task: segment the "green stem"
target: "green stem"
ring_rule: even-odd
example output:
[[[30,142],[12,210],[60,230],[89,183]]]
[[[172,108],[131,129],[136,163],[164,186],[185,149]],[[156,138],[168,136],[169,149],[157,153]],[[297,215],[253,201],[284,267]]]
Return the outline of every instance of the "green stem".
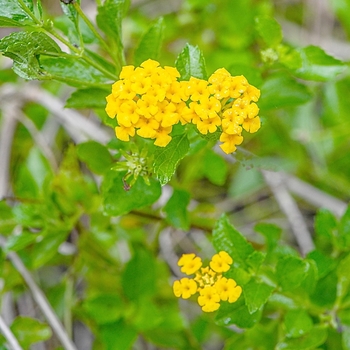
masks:
[[[81,17],[87,25],[89,28],[100,42],[104,48],[108,51],[110,49],[108,45],[102,37],[98,32],[94,26],[82,10],[80,6],[77,2],[73,2],[73,5],[76,10]]]
[[[41,21],[38,19],[36,17],[30,10],[24,2],[23,0],[18,0],[19,3],[22,8],[28,15],[36,24],[41,25]]]

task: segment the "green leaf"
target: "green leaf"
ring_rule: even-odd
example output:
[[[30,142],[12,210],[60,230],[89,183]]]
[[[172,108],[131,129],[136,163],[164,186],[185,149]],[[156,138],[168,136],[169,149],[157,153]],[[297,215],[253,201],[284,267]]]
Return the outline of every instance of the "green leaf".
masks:
[[[104,210],[107,215],[122,215],[127,213],[134,209],[142,208],[155,202],[161,196],[161,187],[158,181],[151,178],[150,181],[150,185],[146,184],[143,179],[139,177],[135,183],[130,189],[129,191],[125,191],[123,187],[123,178],[124,174],[111,170],[105,174],[105,177],[102,186],[102,192],[104,200]]]
[[[189,220],[188,216],[187,207],[190,201],[190,195],[187,191],[175,189],[172,195],[164,207],[164,211],[166,214],[167,221],[172,225],[177,228],[179,228],[185,231],[189,230]]]
[[[185,157],[189,149],[189,142],[186,134],[182,134],[174,136],[169,144],[165,148],[158,147],[154,154],[154,161],[153,166],[155,175],[162,185],[168,183],[175,172],[177,165],[180,160]]]
[[[350,327],[348,326],[343,325],[342,328],[342,341],[343,349],[346,350],[350,350]]]
[[[203,55],[198,46],[195,47],[189,44],[187,44],[183,50],[179,55],[175,63],[176,67],[181,75],[181,80],[189,80],[191,76],[201,79],[207,79],[205,60]]]
[[[136,329],[132,326],[128,324],[123,320],[118,321],[113,323],[105,324],[100,327],[100,334],[102,341],[105,345],[102,349],[109,350],[127,350],[131,349],[133,344],[137,338],[138,333]]]
[[[279,227],[273,224],[267,223],[260,223],[255,226],[255,231],[261,233],[265,238],[265,240],[267,248],[267,252],[270,253],[275,249],[281,236],[282,229]]]
[[[306,311],[302,309],[297,309],[293,310],[289,310],[285,315],[284,319],[284,323],[286,331],[286,336],[290,338],[297,338],[302,336],[307,333],[312,329],[313,325],[312,319]]]
[[[59,246],[66,240],[68,233],[66,232],[58,232],[53,230],[50,234],[45,237],[39,242],[35,244],[29,254],[27,253],[25,254],[29,257],[30,261],[31,268],[35,269],[45,264],[57,255]]]
[[[13,322],[10,328],[22,347],[28,349],[30,345],[37,342],[44,341],[50,338],[52,333],[50,327],[36,319],[28,317],[22,316],[18,316]]]
[[[106,147],[95,141],[87,141],[89,142],[82,143],[77,146],[77,152],[78,158],[86,163],[91,170],[97,174],[104,174],[107,170],[111,168],[112,164],[112,158],[109,152]]]
[[[314,221],[314,225],[316,234],[315,241],[316,245],[321,251],[325,250],[327,252],[331,252],[333,244],[333,238],[337,230],[338,223],[336,219],[332,213],[328,210],[324,209],[320,209],[317,213]]]
[[[350,34],[350,20],[349,16],[350,10],[350,2],[347,0],[332,0],[329,4],[333,9],[343,26],[343,30],[344,28],[347,32],[348,38]]]
[[[143,298],[154,294],[156,290],[156,270],[155,260],[153,256],[147,250],[143,249],[137,249],[132,259],[128,262],[122,275],[122,282],[123,290],[126,296],[130,300],[138,300]]]
[[[323,278],[326,275],[333,269],[335,265],[335,261],[330,257],[329,256],[324,254],[320,251],[318,250],[314,250],[307,255],[307,258],[312,260],[315,261],[317,267],[318,273],[319,278]]]
[[[307,88],[293,79],[286,75],[282,74],[274,74],[265,80],[265,81],[261,88],[261,97],[259,101],[259,107],[263,110],[268,110],[272,109],[289,107],[299,105],[305,103],[311,99],[311,95]]]
[[[99,294],[95,296],[84,301],[83,308],[94,321],[98,324],[103,324],[110,323],[116,321],[121,318],[124,311],[123,308],[123,302],[119,296],[115,294]]]
[[[60,1],[61,7],[63,12],[74,24],[77,30],[78,30],[78,14],[75,8],[74,7],[73,3],[66,3],[62,1]],[[77,2],[80,6],[80,0],[77,0]]]
[[[147,31],[142,37],[140,42],[134,53],[134,63],[137,67],[143,62],[149,59],[157,60],[159,56],[160,51],[163,39],[165,26],[164,27],[164,22],[162,17],[160,17]]]
[[[3,38],[0,42],[0,51],[5,56],[13,59],[13,70],[21,77],[28,80],[35,79],[51,79],[50,75],[42,69],[39,59],[40,59],[40,55],[54,55],[61,52],[61,50],[54,40],[42,32],[15,32]]]
[[[245,299],[245,302],[248,308],[249,313],[251,314],[259,310],[261,310],[267,301],[271,294],[274,289],[274,287],[267,284],[261,281],[254,277],[244,286],[243,291]]]
[[[261,318],[262,314],[262,310],[259,310],[253,313],[250,313],[247,306],[245,304],[244,299],[241,295],[237,302],[231,304],[227,302],[222,302],[220,307],[215,318],[215,322],[220,326],[227,326],[233,324],[241,328],[250,328],[254,326]]]
[[[339,223],[338,230],[339,237],[340,241],[339,247],[343,248],[348,248],[350,245],[350,206],[349,206],[341,218]]]
[[[227,216],[224,213],[218,221],[217,221],[213,231],[213,245],[217,251],[226,251],[232,258],[235,264],[237,264],[242,267],[248,267],[246,260],[254,251],[253,247],[247,241],[230,223]]]
[[[38,235],[36,234],[24,231],[17,235],[11,235],[7,240],[5,247],[5,252],[12,251],[17,251],[22,249],[33,243],[38,239]]]
[[[28,15],[22,8],[18,2],[19,1],[0,0],[0,26],[6,27],[17,26],[21,26],[30,24],[34,24],[31,19]],[[33,12],[33,4],[32,0],[24,0],[25,5],[28,7],[31,12]]]
[[[220,186],[224,185],[227,177],[227,164],[222,157],[211,150],[208,150],[205,154],[203,158],[202,167],[202,171],[205,176],[214,184]]]
[[[349,254],[341,260],[337,268],[337,275],[338,279],[337,286],[337,299],[342,300],[347,293],[348,293],[350,284],[349,274],[350,258],[350,254]]]
[[[295,74],[302,79],[320,81],[326,81],[331,80],[336,78],[336,76],[345,71],[347,67],[344,63],[337,59],[327,54],[320,48],[316,46],[310,46],[297,50],[300,54],[302,61],[302,66],[294,72]]]
[[[97,24],[102,31],[106,33],[108,37],[112,38],[117,45],[117,47],[122,48],[122,29],[121,25],[122,23],[122,19],[125,14],[127,10],[129,1],[121,0],[106,0],[103,5],[98,7],[98,13],[96,19]]]
[[[327,329],[322,326],[315,326],[310,332],[301,337],[292,339],[286,339],[276,345],[276,350],[313,350],[324,343],[327,337]]]
[[[266,16],[260,16],[255,19],[256,23],[256,28],[258,32],[268,46],[273,47],[277,46],[282,40],[283,37],[281,27],[278,22],[274,19]]]
[[[69,85],[80,88],[80,87],[103,84],[109,82],[105,75],[84,61],[80,59],[80,60],[74,57],[45,57],[40,60],[41,66],[44,71],[49,77],[66,83]]]
[[[297,257],[291,256],[287,256],[280,259],[277,264],[276,269],[276,275],[278,279],[279,283],[283,290],[287,291],[288,290],[292,290],[298,287],[302,282],[306,276],[309,267],[308,263]]]
[[[91,109],[97,108],[104,109],[106,106],[106,96],[110,94],[110,89],[96,88],[91,87],[91,88],[80,89],[73,92],[66,102],[65,108],[69,108],[82,109],[89,108],[93,108]]]

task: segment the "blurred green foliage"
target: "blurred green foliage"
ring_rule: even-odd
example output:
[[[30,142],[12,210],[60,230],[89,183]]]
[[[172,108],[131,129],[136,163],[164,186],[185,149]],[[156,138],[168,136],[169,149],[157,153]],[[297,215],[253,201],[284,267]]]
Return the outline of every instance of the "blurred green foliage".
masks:
[[[18,124],[12,141],[10,171],[10,194],[0,202],[0,234],[7,239],[1,248],[0,273],[2,281],[1,298],[11,291],[18,299],[28,289],[8,257],[15,252],[36,276],[55,311],[70,333],[73,322],[82,322],[94,336],[92,348],[96,350],[142,349],[147,342],[161,349],[314,349],[350,349],[350,208],[339,218],[326,208],[314,209],[301,201],[301,208],[314,219],[314,249],[302,258],[286,227],[279,227],[281,216],[274,202],[265,203],[266,190],[261,170],[288,171],[343,201],[349,200],[350,177],[349,126],[349,64],[345,58],[336,58],[316,45],[300,47],[285,40],[281,25],[290,22],[301,27],[304,14],[310,10],[305,2],[280,2],[269,0],[189,0],[176,4],[176,10],[163,12],[157,8],[159,4],[151,1],[151,12],[136,3],[122,0],[96,1],[96,18],[87,17],[79,1],[62,1],[60,15],[50,15],[39,0],[0,0],[0,27],[12,27],[11,33],[0,40],[0,53],[13,61],[13,68],[0,71],[1,88],[12,84],[20,89],[32,80],[40,80],[42,89],[60,96],[68,96],[65,107],[94,112],[110,139],[106,145],[94,139],[75,144],[63,126],[49,143],[59,164],[57,170],[38,143],[37,136],[23,123]],[[165,148],[158,148],[141,139],[133,145],[117,140],[110,131],[115,122],[105,115],[105,99],[124,64],[139,64],[148,58],[157,59],[163,65],[177,66],[182,79],[205,78],[223,66],[233,75],[243,75],[262,91],[259,103],[262,128],[258,133],[246,137],[244,145],[234,156],[226,158],[215,150],[216,136],[199,138],[193,130],[186,134],[174,127],[172,142]],[[204,315],[192,300],[177,302],[170,285],[180,272],[174,269],[173,255],[196,250],[206,260],[213,249],[227,251],[235,262],[227,275],[243,287],[243,294],[235,304],[223,303],[216,313]],[[37,318],[18,315],[9,327],[23,349],[29,349],[31,344],[53,338],[50,327]],[[344,0],[328,1],[342,41],[349,48],[350,22],[350,3]],[[23,112],[41,134],[53,111],[34,102],[21,101]],[[142,177],[130,164],[137,166],[143,156],[149,160]],[[169,237],[171,252],[164,251],[161,237]],[[131,189],[125,181],[126,173],[136,180]],[[7,349],[7,339],[0,337],[2,349]],[[47,342],[47,349],[60,348]],[[63,247],[72,247],[71,253],[65,253]],[[2,109],[1,123],[7,119]],[[224,200],[230,201],[230,207],[223,206]]]

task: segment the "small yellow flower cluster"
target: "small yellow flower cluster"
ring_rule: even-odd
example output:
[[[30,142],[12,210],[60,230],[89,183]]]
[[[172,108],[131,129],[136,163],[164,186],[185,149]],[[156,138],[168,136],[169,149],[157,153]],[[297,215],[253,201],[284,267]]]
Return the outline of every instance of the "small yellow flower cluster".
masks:
[[[221,147],[225,153],[232,153],[243,140],[241,133],[243,129],[251,133],[255,132],[260,128],[259,109],[255,102],[260,98],[260,91],[248,83],[243,76],[232,77],[229,72],[223,68],[219,69],[211,75],[208,81],[192,77],[187,81],[178,81],[180,75],[176,68],[170,67],[161,68],[157,61],[147,59],[140,67],[128,66],[123,67],[118,81],[113,84],[111,94],[107,96],[107,102],[106,111],[109,117],[117,119],[116,135],[119,140],[127,141],[137,133],[140,137],[155,139],[154,145],[165,147],[171,140],[170,134],[174,125],[180,122],[183,126],[188,123],[195,124],[201,134],[213,133],[219,129],[221,133],[220,139],[223,143]]]
[[[217,254],[215,254],[207,267],[203,268],[201,259],[194,254],[183,254],[177,263],[181,267],[181,271],[187,275],[195,274],[195,278],[191,279],[186,277],[174,282],[173,286],[173,290],[176,297],[181,297],[184,299],[188,299],[198,291],[199,295],[197,300],[203,311],[208,312],[212,312],[216,310],[220,307],[220,301],[227,301],[230,303],[237,301],[242,292],[242,288],[236,284],[234,280],[229,278],[223,277],[221,273],[228,271],[233,261],[231,257],[224,251],[221,251]]]

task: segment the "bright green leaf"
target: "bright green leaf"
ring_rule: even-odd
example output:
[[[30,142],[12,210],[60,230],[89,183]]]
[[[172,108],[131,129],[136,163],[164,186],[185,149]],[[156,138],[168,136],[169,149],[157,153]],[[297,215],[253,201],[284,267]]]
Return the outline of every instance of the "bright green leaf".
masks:
[[[140,208],[154,203],[161,195],[161,188],[159,182],[158,182],[151,178],[150,181],[150,185],[147,185],[143,179],[140,176],[128,192],[123,188],[123,178],[124,174],[111,170],[105,174],[104,181],[102,185],[102,192],[104,200],[104,209],[107,215],[122,215],[131,211],[131,210]]]
[[[134,63],[137,67],[143,62],[149,59],[157,60],[159,56],[160,51],[163,39],[164,27],[164,22],[162,17],[160,17],[147,31],[142,37],[140,42],[134,53]]]
[[[66,240],[68,233],[64,232],[58,232],[53,230],[39,242],[34,245],[29,254],[27,252],[26,255],[30,258],[31,268],[35,269],[45,264],[58,254],[58,249],[61,244]]]
[[[5,247],[5,251],[17,251],[22,249],[33,243],[38,239],[38,235],[36,234],[24,231],[19,234],[11,235],[7,240]]]
[[[266,79],[261,89],[261,97],[259,101],[259,107],[264,110],[268,110],[277,108],[281,108],[299,105],[307,102],[312,97],[306,86],[299,83],[286,75],[279,74],[275,74]]]
[[[282,40],[283,35],[282,34],[281,26],[279,24],[275,19],[265,16],[260,16],[256,18],[256,28],[258,32],[268,46],[273,47],[277,46]]]
[[[349,254],[341,260],[337,268],[337,275],[338,279],[337,286],[337,296],[340,300],[348,293],[350,284],[349,274],[350,258],[350,254]]]
[[[250,243],[248,243],[244,236],[232,226],[228,219],[227,215],[222,215],[215,225],[213,232],[213,242],[214,246],[217,251],[225,251],[232,257],[233,261],[242,267],[247,267],[246,259],[252,254],[254,250]]]
[[[156,290],[156,270],[155,259],[147,250],[143,249],[137,249],[132,259],[128,263],[122,275],[122,284],[124,292],[127,298],[131,300],[138,300],[143,298],[154,294]]]
[[[65,108],[69,108],[82,109],[89,108],[93,108],[91,109],[97,108],[104,109],[106,106],[106,96],[110,94],[110,92],[108,89],[96,88],[87,88],[83,89],[80,89],[73,92],[66,102]]]
[[[307,333],[312,329],[313,325],[312,319],[306,311],[302,309],[297,309],[293,310],[289,310],[285,315],[284,319],[284,323],[286,331],[286,336],[290,338],[297,338],[302,336]]]
[[[206,71],[205,60],[203,55],[198,46],[195,47],[187,44],[183,50],[179,55],[175,63],[176,67],[180,73],[182,80],[189,80],[191,76],[201,79],[206,79],[207,76]]]
[[[106,0],[103,5],[98,7],[98,13],[96,17],[96,22],[100,29],[106,33],[109,37],[114,39],[115,42],[120,49],[122,48],[122,29],[121,25],[122,23],[122,19],[126,12],[128,5],[128,1],[122,0]]]
[[[61,50],[54,40],[42,32],[15,32],[3,38],[0,42],[0,52],[13,60],[13,70],[21,77],[28,80],[35,79],[51,79],[50,75],[41,67],[41,61],[39,61],[40,55],[48,55],[60,53]]]
[[[299,53],[302,60],[302,64],[301,68],[297,69],[295,73],[298,77],[309,80],[322,81],[326,81],[331,80],[336,78],[336,76],[345,71],[346,67],[345,64],[331,56],[327,55],[322,49],[316,46],[309,46],[298,50]]]
[[[253,278],[244,286],[243,291],[246,305],[250,314],[262,309],[274,289],[275,288],[261,281],[259,281],[255,278]]]
[[[104,174],[107,170],[111,168],[112,164],[112,158],[109,152],[106,147],[95,141],[87,141],[89,142],[82,143],[77,146],[77,152],[78,158],[86,163],[91,170],[97,174]]]
[[[292,290],[298,287],[302,282],[306,276],[308,269],[308,264],[300,258],[292,256],[287,256],[280,259],[277,264],[276,271],[276,275],[283,290],[287,291],[288,290]]]
[[[202,161],[203,166],[202,170],[204,175],[214,184],[219,186],[224,184],[226,180],[227,174],[227,164],[222,157],[211,150],[208,150],[205,154],[203,158],[203,163]]]
[[[162,148],[161,147],[157,148],[154,154],[154,161],[153,165],[155,174],[162,186],[168,183],[175,172],[177,165],[180,160],[185,157],[189,149],[189,142],[186,134],[181,134],[173,137],[170,143],[166,147]]]
[[[23,348],[28,349],[29,346],[37,342],[44,341],[50,338],[52,333],[50,327],[36,319],[28,317],[23,316],[19,316],[12,322],[11,329],[14,335],[17,339]]]
[[[190,195],[187,191],[175,189],[172,195],[164,207],[164,212],[166,213],[166,217],[170,224],[177,228],[179,228],[185,231],[189,229],[189,220],[188,216],[187,207],[190,201]]]

